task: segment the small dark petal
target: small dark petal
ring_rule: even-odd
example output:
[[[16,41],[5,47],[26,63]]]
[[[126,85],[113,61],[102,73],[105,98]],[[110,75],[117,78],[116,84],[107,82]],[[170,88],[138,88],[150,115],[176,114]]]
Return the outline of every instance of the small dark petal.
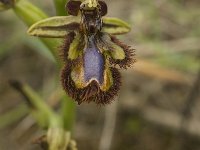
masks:
[[[69,14],[75,16],[77,16],[79,12],[80,9],[81,1],[77,1],[71,0],[65,5],[67,6],[65,6],[68,13]]]
[[[135,49],[133,49],[129,46],[126,45],[119,41],[116,37],[111,35],[110,38],[111,36],[111,41],[122,48],[123,50],[124,48],[125,55],[125,59],[121,60],[116,60],[112,58],[110,58],[110,63],[114,65],[115,67],[115,65],[119,65],[120,68],[128,69],[126,68],[131,67],[132,64],[136,62],[136,60],[134,56],[135,56]]]
[[[71,74],[71,70],[73,65],[71,63],[67,63],[67,64],[63,69],[61,75],[61,80],[63,87],[67,94],[80,104],[83,102],[87,102],[89,103],[93,101],[98,104],[102,105],[111,103],[112,100],[117,96],[120,89],[121,83],[121,76],[119,72],[116,68],[110,68],[111,70],[112,75],[113,79],[113,83],[111,87],[106,91],[102,91],[100,88],[99,84],[94,80],[87,86],[83,88],[77,88],[75,85],[75,84],[70,75]]]
[[[107,8],[108,10],[107,5],[104,1],[99,1],[99,5],[101,6],[101,16],[105,16],[107,13]]]
[[[66,36],[63,43],[65,43],[59,48],[61,48],[60,55],[63,60],[64,61],[68,60],[68,54],[70,46],[70,45],[73,41],[75,37],[75,33],[73,32],[72,32],[67,35]]]

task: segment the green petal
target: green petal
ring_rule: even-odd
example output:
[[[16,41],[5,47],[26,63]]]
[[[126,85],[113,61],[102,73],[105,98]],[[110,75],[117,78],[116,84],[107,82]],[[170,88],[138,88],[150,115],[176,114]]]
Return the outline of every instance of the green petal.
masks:
[[[98,48],[102,51],[100,52],[105,52],[105,53],[110,55],[113,59],[121,60],[125,59],[126,56],[125,55],[124,49],[119,46],[111,41],[111,39],[109,35],[105,33],[102,34],[104,35],[101,35],[100,39],[97,40],[97,44]]]
[[[29,34],[33,36],[45,37],[54,38],[62,38],[66,36],[69,32],[74,31],[79,29],[79,25],[81,18],[76,16],[57,16],[49,18],[40,21],[32,25],[28,30],[28,34]]]
[[[107,33],[115,35],[119,34],[123,34],[128,33],[131,29],[130,25],[127,23],[121,20],[121,19],[109,17],[103,17],[103,26],[102,30],[103,32],[107,32]]]
[[[68,54],[68,58],[72,60],[77,58],[82,50],[83,50],[85,45],[84,36],[81,35],[83,34],[77,33],[73,41],[70,45]]]
[[[112,58],[114,59],[121,60],[125,59],[125,53],[123,49],[117,45],[113,44],[112,47],[113,49],[110,53]]]

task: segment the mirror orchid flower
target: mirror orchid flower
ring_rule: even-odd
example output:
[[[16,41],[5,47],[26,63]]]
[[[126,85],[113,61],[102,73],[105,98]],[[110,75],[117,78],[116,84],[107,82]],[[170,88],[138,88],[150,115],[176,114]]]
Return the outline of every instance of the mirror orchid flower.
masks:
[[[105,17],[107,13],[107,6],[105,2],[100,0],[98,1],[87,0],[83,1],[71,0],[66,5],[66,9],[69,15],[70,16],[56,16],[37,22],[29,28],[28,33],[33,36],[53,38],[65,38],[61,50],[61,55],[65,63],[61,73],[61,79],[62,85],[67,94],[80,104],[83,102],[94,102],[98,104],[107,104],[112,102],[119,92],[121,84],[121,75],[117,68],[127,69],[129,67],[135,62],[134,54],[134,49],[120,42],[115,36],[116,35],[124,34],[130,32],[130,26],[125,22],[117,18]]]

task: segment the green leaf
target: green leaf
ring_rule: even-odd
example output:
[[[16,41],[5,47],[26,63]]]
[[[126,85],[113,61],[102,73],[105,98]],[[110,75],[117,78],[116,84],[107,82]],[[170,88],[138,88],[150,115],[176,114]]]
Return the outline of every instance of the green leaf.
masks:
[[[16,3],[14,7],[13,8],[13,9],[16,14],[22,21],[29,26],[36,22],[46,18],[48,17],[45,13],[36,6],[29,2],[30,1],[25,0],[21,0],[17,3]]]
[[[81,18],[76,16],[56,16],[54,17],[48,18],[38,22],[34,24],[29,28],[28,33],[29,34],[33,36],[45,37],[56,38],[61,38],[65,37],[68,33],[72,31],[77,30],[79,29],[79,25]]]
[[[124,34],[130,32],[131,28],[129,24],[120,19],[116,18],[108,17],[103,17],[103,26],[102,31],[105,32],[109,33],[110,34],[116,35],[120,34]]]
[[[61,123],[61,118],[55,113],[54,112],[51,108],[51,107],[47,105],[41,97],[29,86],[25,84],[23,84],[18,81],[12,80],[14,81],[10,81],[11,86],[17,90],[24,98],[29,106],[31,115],[36,119],[38,124],[43,127],[45,128],[50,126],[52,127],[59,126],[63,123]]]
[[[28,26],[29,26],[48,17],[43,11],[36,6],[29,2],[30,1],[24,0],[19,0],[15,5],[13,8],[14,13]],[[61,66],[61,62],[59,58],[57,47],[58,47],[60,43],[58,39],[53,39],[41,38],[41,40],[46,46],[52,54],[57,62],[60,68]]]

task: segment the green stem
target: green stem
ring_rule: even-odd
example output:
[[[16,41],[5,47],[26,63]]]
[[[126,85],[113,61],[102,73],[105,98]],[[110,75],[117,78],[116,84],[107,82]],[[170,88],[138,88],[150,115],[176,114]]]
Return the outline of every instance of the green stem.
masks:
[[[15,4],[13,8],[13,9],[15,12],[21,19],[22,20],[29,26],[30,26],[34,23],[43,19],[47,18],[48,16],[41,10],[37,7],[33,5],[33,4],[26,0],[21,0]]]
[[[63,119],[65,129],[71,131],[73,130],[75,120],[76,112],[76,108],[75,103],[70,97],[66,96],[64,96],[62,100],[62,112],[61,110]],[[67,15],[67,13],[65,9],[65,4],[69,1],[67,0],[54,0],[54,3],[57,11],[57,15],[61,16],[66,15]]]
[[[75,122],[75,118],[76,114],[75,113],[76,109],[76,105],[75,104],[73,100],[72,102],[72,99],[67,96],[64,96],[62,102],[62,112],[63,116],[62,114],[64,125],[64,127],[66,130],[73,131],[74,124]]]
[[[21,83],[17,81],[11,81],[10,83],[13,87],[14,88],[23,96],[27,103],[31,111],[30,112],[34,117],[37,121],[37,123],[43,127],[59,127],[63,125],[61,121],[61,117],[56,114],[44,101],[32,88],[27,85]]]

